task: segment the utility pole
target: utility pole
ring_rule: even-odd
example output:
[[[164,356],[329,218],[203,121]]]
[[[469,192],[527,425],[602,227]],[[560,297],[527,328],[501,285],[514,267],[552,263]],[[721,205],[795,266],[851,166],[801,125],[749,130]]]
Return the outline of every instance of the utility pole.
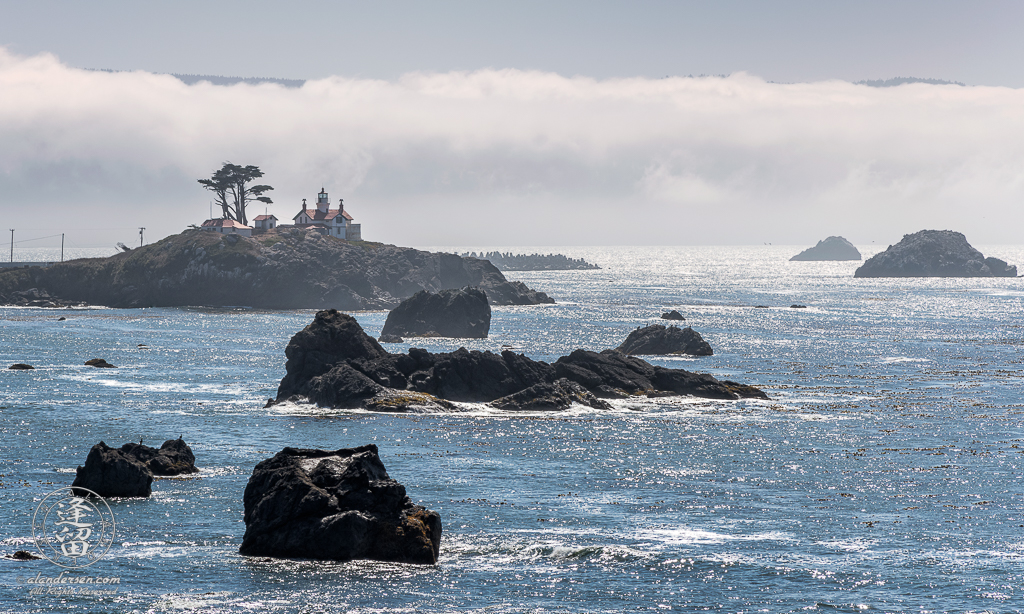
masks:
[[[14,233],[15,229],[10,229],[11,235],[10,257],[10,262],[14,263],[13,262],[13,253],[14,237]]]
[[[65,234],[63,233],[62,232],[61,253],[61,262],[65,261],[64,260],[64,238]]]
[[[143,246],[143,235],[145,228],[140,226],[139,230],[140,238],[140,247]]]

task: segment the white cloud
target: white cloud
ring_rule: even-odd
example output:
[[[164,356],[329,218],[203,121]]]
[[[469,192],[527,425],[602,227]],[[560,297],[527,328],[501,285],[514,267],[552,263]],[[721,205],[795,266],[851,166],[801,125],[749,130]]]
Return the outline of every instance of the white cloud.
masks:
[[[781,86],[743,73],[726,78],[593,79],[517,70],[408,74],[394,82],[333,77],[290,90],[276,85],[188,86],[171,77],[140,72],[110,73],[72,69],[50,55],[19,57],[0,50],[0,209],[7,227],[99,228],[113,219],[126,228],[145,225],[153,238],[205,219],[209,197],[195,181],[226,161],[260,165],[274,189],[272,212],[286,219],[323,185],[363,223],[367,238],[405,244],[807,243],[834,233],[859,241],[895,242],[904,232],[939,226],[962,230],[975,244],[1017,242],[1018,203],[1024,201],[1024,89],[916,85],[877,89],[836,81]],[[41,222],[39,210],[51,211],[52,218]]]

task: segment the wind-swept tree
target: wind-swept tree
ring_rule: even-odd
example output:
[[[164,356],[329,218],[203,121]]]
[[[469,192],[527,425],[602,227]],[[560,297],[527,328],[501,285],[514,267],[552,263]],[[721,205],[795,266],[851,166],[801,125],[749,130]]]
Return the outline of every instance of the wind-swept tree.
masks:
[[[252,165],[244,166],[236,165],[226,161],[222,167],[213,174],[211,178],[197,180],[203,187],[214,193],[217,204],[221,207],[224,218],[234,220],[247,225],[246,206],[252,202],[260,202],[271,205],[272,200],[263,194],[274,189],[268,185],[247,185],[254,180],[263,176],[263,172],[256,166]]]

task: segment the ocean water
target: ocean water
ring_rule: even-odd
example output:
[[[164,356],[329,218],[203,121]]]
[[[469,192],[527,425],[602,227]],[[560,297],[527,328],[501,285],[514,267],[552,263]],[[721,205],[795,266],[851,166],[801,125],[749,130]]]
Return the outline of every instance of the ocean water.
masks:
[[[395,414],[331,410],[293,403],[264,409],[284,372],[284,348],[290,336],[310,322],[314,312],[231,309],[0,309],[0,361],[33,363],[36,371],[0,371],[0,553],[32,549],[32,515],[43,496],[70,483],[92,444],[138,441],[153,445],[180,435],[192,446],[202,471],[195,477],[156,480],[150,500],[108,500],[117,523],[115,543],[103,560],[64,576],[119,578],[108,595],[32,594],[27,578],[60,576],[52,563],[0,561],[0,612],[560,612],[687,611],[757,612],[1024,612],[1024,384],[1021,279],[853,279],[856,263],[787,262],[801,247],[549,248],[602,265],[602,270],[509,274],[558,299],[553,306],[495,307],[489,340],[422,339],[414,344],[431,350],[512,348],[534,358],[552,360],[577,348],[614,348],[633,329],[677,308],[716,350],[710,358],[649,358],[655,364],[702,371],[763,387],[772,400],[727,402],[684,398],[618,401],[610,412],[579,408],[560,413],[508,414],[468,404],[460,412]],[[243,490],[254,465],[286,446],[336,448],[375,443],[391,476],[404,484],[413,500],[440,512],[445,527],[436,568],[384,563],[254,559],[240,556]],[[978,246],[985,253],[1024,266],[1024,247]],[[379,334],[385,312],[355,313],[369,334]],[[104,357],[119,369],[92,369],[82,362]]]

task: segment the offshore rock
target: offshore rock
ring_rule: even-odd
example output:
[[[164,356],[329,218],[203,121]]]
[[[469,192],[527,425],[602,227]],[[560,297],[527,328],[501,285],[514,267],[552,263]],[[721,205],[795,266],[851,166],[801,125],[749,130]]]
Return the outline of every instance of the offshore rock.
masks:
[[[195,457],[191,449],[181,438],[165,441],[159,450],[142,444],[128,443],[121,446],[121,451],[142,463],[156,476],[172,476],[195,473],[199,471],[195,464]]]
[[[87,457],[85,465],[77,467],[77,474],[72,486],[88,489],[103,497],[150,497],[153,474],[146,465],[122,450],[111,448],[102,441],[92,447]]]
[[[37,560],[43,558],[39,556],[27,551],[23,550],[18,550],[12,554],[5,557],[12,560],[22,561]]]
[[[803,251],[792,257],[789,261],[838,261],[861,260],[862,256],[857,248],[845,238],[838,236],[832,236],[820,241],[816,245]]]
[[[922,230],[916,233],[905,235],[898,244],[889,246],[886,250],[868,259],[855,273],[856,277],[1016,277],[1017,268],[997,258],[986,258],[968,243],[964,235],[953,231]]]
[[[391,334],[387,335],[381,334],[377,340],[382,343],[403,343],[404,339],[400,336]]]
[[[491,309],[486,295],[479,288],[468,288],[442,290],[435,294],[425,291],[420,291],[404,301],[389,313],[381,333],[381,337],[413,337],[417,336],[467,338],[487,338],[491,317]]]
[[[568,409],[574,403],[598,409],[610,409],[611,405],[600,399],[591,392],[578,383],[563,378],[551,383],[543,382],[532,386],[511,395],[500,398],[490,403],[493,407],[504,410],[517,411],[540,411],[563,410]]]
[[[91,366],[97,368],[116,368],[116,366],[107,362],[105,359],[97,358],[86,360],[84,364],[86,366]]]
[[[247,306],[271,309],[388,309],[420,290],[432,291],[469,286],[479,287],[487,296],[491,305],[528,305],[554,302],[549,296],[508,280],[494,265],[484,260],[368,242],[350,242],[309,230],[288,227],[249,237],[193,229],[107,258],[80,259],[42,267],[0,270],[0,304],[52,306],[82,303],[115,307],[180,306]]]
[[[11,365],[8,369],[13,370],[33,370],[34,366],[24,363],[16,363]]]
[[[621,345],[616,350],[631,355],[652,355],[683,354],[697,356],[708,356],[713,355],[713,350],[700,334],[689,327],[682,329],[676,326],[667,327],[655,324],[632,331]]]
[[[460,348],[454,352],[434,354],[419,348],[410,348],[407,354],[390,354],[364,332],[353,317],[333,310],[317,312],[312,323],[293,337],[286,349],[286,373],[280,384],[276,401],[307,400],[322,406],[341,408],[369,407],[378,403],[372,400],[389,391],[424,393],[442,401],[490,403],[506,397],[514,397],[501,403],[507,407],[526,406],[534,402],[529,399],[559,398],[596,406],[588,397],[562,383],[552,388],[541,387],[517,396],[512,396],[540,384],[554,384],[563,378],[579,385],[596,396],[610,398],[635,394],[657,395],[666,394],[689,395],[720,399],[767,398],[762,391],[683,370],[656,367],[642,360],[611,349],[601,353],[578,350],[550,365],[507,350],[498,354]],[[535,405],[559,406],[562,402],[537,400]],[[392,405],[397,409],[418,404],[397,402]]]
[[[678,321],[685,321],[685,319],[680,312],[676,310],[672,310],[664,313],[660,316],[662,319]]]
[[[420,564],[437,564],[442,527],[439,514],[412,503],[404,487],[388,475],[374,444],[361,447],[331,451],[287,448],[256,465],[244,492],[244,518],[246,529],[239,551],[242,555],[341,560],[365,559]]]

